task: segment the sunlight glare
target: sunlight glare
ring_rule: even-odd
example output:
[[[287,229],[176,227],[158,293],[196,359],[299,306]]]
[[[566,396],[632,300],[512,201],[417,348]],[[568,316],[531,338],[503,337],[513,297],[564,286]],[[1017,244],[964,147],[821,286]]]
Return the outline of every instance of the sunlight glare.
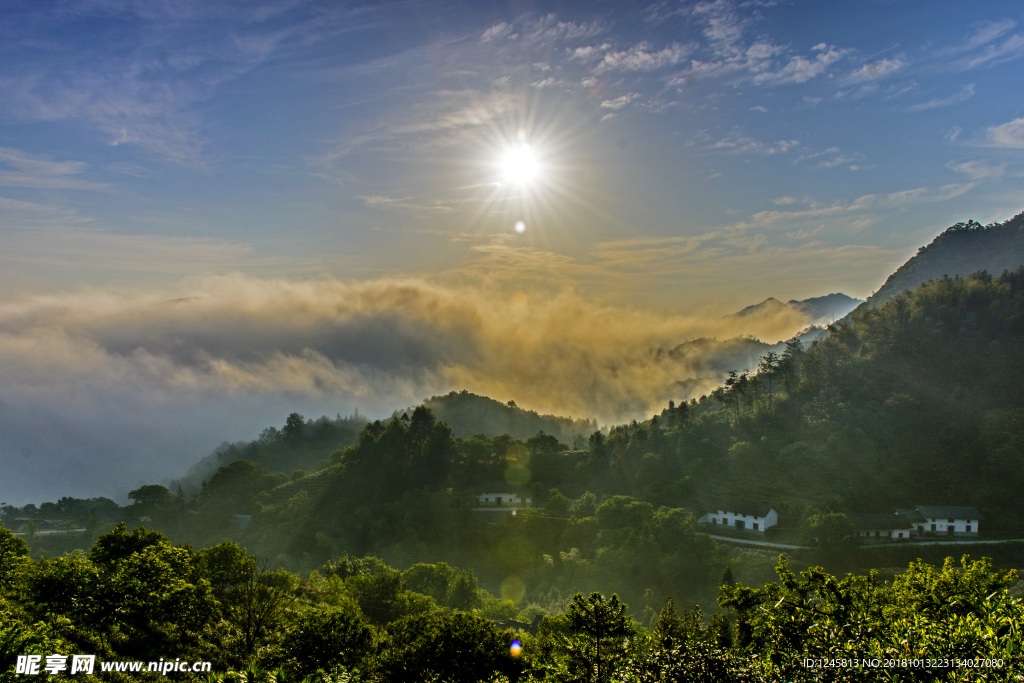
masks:
[[[508,151],[502,161],[502,168],[506,182],[514,184],[527,184],[536,178],[538,170],[538,165],[535,157],[528,144],[522,143],[519,147]]]

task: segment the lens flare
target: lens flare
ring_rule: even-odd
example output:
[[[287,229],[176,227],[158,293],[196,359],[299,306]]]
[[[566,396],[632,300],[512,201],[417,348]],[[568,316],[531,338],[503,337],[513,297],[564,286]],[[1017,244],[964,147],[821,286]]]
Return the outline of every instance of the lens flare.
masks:
[[[513,640],[510,648],[510,652],[513,657],[518,657],[522,651],[522,646],[519,640]]]

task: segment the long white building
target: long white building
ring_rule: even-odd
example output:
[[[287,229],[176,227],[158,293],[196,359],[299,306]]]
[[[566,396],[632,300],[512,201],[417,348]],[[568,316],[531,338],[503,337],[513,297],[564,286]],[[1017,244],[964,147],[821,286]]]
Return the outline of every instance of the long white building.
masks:
[[[698,523],[710,526],[719,525],[727,526],[740,530],[747,530],[762,533],[768,528],[778,524],[778,514],[770,505],[762,503],[733,502],[723,504],[716,510],[707,512],[698,519]]]

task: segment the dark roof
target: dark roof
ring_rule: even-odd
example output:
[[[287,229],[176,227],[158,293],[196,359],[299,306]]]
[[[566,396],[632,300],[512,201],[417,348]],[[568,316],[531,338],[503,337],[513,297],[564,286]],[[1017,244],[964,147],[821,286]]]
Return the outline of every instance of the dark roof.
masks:
[[[872,513],[865,514],[853,513],[847,513],[845,517],[859,530],[884,530],[907,529],[913,528],[913,524],[903,516],[896,514]]]
[[[923,523],[926,519],[915,509],[897,509],[896,514],[906,519],[913,524]]]
[[[712,512],[722,511],[757,517],[765,517],[773,508],[769,504],[756,502],[732,500],[718,504]]]
[[[958,519],[979,520],[983,519],[981,514],[975,507],[941,506],[917,506],[916,510],[925,518],[938,519]]]

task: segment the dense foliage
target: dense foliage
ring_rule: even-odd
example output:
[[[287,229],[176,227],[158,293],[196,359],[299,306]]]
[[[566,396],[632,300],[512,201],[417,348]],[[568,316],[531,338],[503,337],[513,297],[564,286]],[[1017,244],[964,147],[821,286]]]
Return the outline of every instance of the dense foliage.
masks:
[[[415,566],[401,573],[376,558],[339,558],[306,575],[267,570],[232,541],[197,552],[188,546],[174,546],[160,533],[120,526],[99,538],[88,554],[76,553],[50,560],[29,560],[27,545],[0,527],[0,681],[20,680],[13,671],[18,655],[93,654],[99,660],[91,676],[75,675],[82,680],[158,680],[160,673],[145,671],[131,675],[103,669],[109,662],[208,661],[211,673],[174,673],[178,680],[423,682],[477,683],[485,681],[625,683],[664,681],[881,681],[883,673],[873,661],[922,660],[924,664],[889,665],[885,673],[891,681],[978,680],[977,660],[986,661],[985,680],[1014,681],[1024,677],[1020,662],[1024,604],[1006,590],[1017,576],[964,556],[959,569],[950,558],[941,569],[917,561],[890,584],[873,575],[837,578],[814,566],[797,577],[780,557],[777,582],[760,589],[723,584],[719,604],[732,613],[735,626],[723,613],[706,620],[699,607],[679,614],[669,599],[648,629],[631,617],[617,595],[575,594],[564,611],[527,623],[500,626],[479,608],[488,598],[468,572],[442,564]],[[467,609],[445,607],[429,595],[409,590],[411,584],[455,600]]]

